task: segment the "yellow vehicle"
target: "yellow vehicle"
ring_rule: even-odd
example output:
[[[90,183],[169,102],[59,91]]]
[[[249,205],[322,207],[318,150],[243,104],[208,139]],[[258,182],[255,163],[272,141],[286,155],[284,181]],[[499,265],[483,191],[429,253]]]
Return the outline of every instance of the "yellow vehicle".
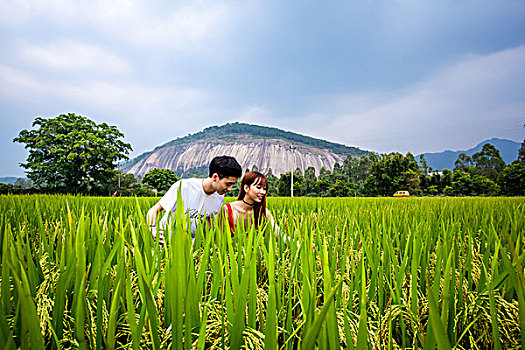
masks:
[[[395,192],[393,196],[396,197],[409,197],[410,195],[408,191],[398,191],[396,192]]]

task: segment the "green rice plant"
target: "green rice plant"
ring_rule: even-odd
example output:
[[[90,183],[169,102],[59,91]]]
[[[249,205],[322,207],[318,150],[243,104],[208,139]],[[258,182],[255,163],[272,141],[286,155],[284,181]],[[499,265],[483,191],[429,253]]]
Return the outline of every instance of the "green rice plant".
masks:
[[[525,248],[525,198],[411,198],[404,200],[385,198],[268,198],[268,206],[281,229],[278,234],[265,224],[257,230],[241,223],[232,237],[227,226],[218,219],[211,223],[199,223],[193,240],[188,228],[188,218],[180,209],[163,246],[153,241],[143,214],[155,203],[156,198],[103,198],[72,196],[34,195],[28,196],[0,196],[0,342],[6,349],[31,348],[87,348],[104,349],[175,348],[179,349],[274,348],[408,348],[421,349],[523,348],[525,322],[524,278]]]

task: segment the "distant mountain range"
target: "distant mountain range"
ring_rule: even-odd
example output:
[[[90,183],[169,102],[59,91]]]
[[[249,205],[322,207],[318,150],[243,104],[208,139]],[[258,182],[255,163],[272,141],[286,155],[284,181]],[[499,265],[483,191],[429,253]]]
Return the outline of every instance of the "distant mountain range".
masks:
[[[178,175],[198,174],[202,175],[207,174],[207,168],[210,161],[213,157],[221,155],[229,155],[235,157],[244,169],[252,169],[255,165],[261,172],[266,173],[271,169],[272,173],[277,176],[298,167],[304,171],[309,166],[313,166],[318,174],[322,167],[331,171],[336,162],[342,163],[348,154],[358,156],[370,153],[365,150],[310,137],[276,128],[242,123],[231,123],[220,126],[209,127],[200,132],[176,139],[156,148],[152,151],[145,153],[123,165],[122,169],[137,176],[142,176],[154,168],[172,169]]]
[[[0,177],[0,183],[9,184],[13,184],[19,179],[16,177]]]
[[[447,150],[442,152],[430,153],[425,153],[423,154],[429,166],[438,170],[448,169],[452,170],[455,166],[454,164],[460,153],[465,153],[470,156],[477,152],[481,151],[484,144],[489,143],[493,145],[498,149],[503,160],[508,164],[517,159],[518,155],[518,151],[521,146],[521,144],[517,142],[509,140],[496,138],[491,138],[493,139],[483,141],[471,149],[454,151]],[[415,158],[419,161],[419,155]]]

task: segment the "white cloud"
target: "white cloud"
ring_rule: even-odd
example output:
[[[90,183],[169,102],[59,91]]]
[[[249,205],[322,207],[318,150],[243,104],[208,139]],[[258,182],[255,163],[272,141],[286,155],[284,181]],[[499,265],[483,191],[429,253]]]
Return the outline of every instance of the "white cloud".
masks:
[[[99,46],[90,45],[71,40],[60,40],[48,45],[33,45],[25,44],[20,47],[20,57],[24,60],[32,64],[40,65],[45,67],[63,71],[85,71],[99,73],[109,73],[122,74],[129,73],[132,69],[130,64],[123,58]]]
[[[96,80],[76,82],[69,80],[48,79],[16,68],[0,64],[0,98],[22,105],[30,105],[33,112],[22,115],[4,115],[3,123],[17,123],[18,127],[28,128],[34,116],[54,117],[59,114],[73,112],[95,120],[117,126],[126,136],[126,142],[130,142],[134,149],[133,157],[175,138],[194,132],[212,124],[219,124],[220,121],[209,122],[217,117],[216,111],[209,107],[212,98],[207,92],[191,88],[155,86],[151,84],[109,80]]]
[[[258,105],[254,104],[256,105],[251,105],[244,108],[239,114],[238,119],[244,122],[249,123],[260,124],[272,118],[271,113]]]
[[[386,101],[383,95],[358,97],[354,96],[339,97],[335,105],[349,108],[322,115],[321,119],[328,122],[323,128],[318,122],[316,134],[324,134],[337,141],[383,152],[397,151],[414,153],[441,150],[445,147],[454,149],[472,146],[486,138],[512,134],[518,140],[522,131],[517,126],[522,119],[525,108],[525,92],[522,80],[525,75],[525,46],[482,56],[471,56],[456,64],[443,70],[434,77],[415,85]],[[329,99],[325,110],[333,110],[333,99]]]
[[[152,86],[138,83],[96,80],[78,83],[69,81],[51,80],[31,75],[32,74],[4,65],[0,65],[0,95],[11,100],[16,100],[20,103],[30,103],[45,106],[51,104],[63,112],[73,108],[77,111],[87,111],[96,112],[101,116],[107,116],[124,121],[125,123],[138,129],[154,124],[158,128],[164,121],[200,105],[207,97],[206,93],[195,89]]]
[[[183,4],[168,2],[169,6],[161,6],[157,3],[146,1],[118,0],[78,1],[56,0],[43,1],[33,0],[22,0],[18,1],[2,1],[2,10],[0,14],[0,20],[5,24],[26,24],[36,21],[47,22],[63,27],[85,28],[91,31],[100,33],[107,38],[115,38],[130,45],[146,49],[175,49],[187,51],[208,49],[211,41],[227,34],[230,28],[234,11],[233,7],[221,2],[204,0],[200,1],[189,1]]]

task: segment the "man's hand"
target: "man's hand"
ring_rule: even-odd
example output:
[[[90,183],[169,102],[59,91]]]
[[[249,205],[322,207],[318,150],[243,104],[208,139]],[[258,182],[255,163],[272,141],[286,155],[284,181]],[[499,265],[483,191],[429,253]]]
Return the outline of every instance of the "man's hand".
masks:
[[[157,220],[158,214],[164,208],[159,204],[161,203],[156,203],[153,207],[148,210],[146,218],[147,220],[148,225],[155,225]]]

